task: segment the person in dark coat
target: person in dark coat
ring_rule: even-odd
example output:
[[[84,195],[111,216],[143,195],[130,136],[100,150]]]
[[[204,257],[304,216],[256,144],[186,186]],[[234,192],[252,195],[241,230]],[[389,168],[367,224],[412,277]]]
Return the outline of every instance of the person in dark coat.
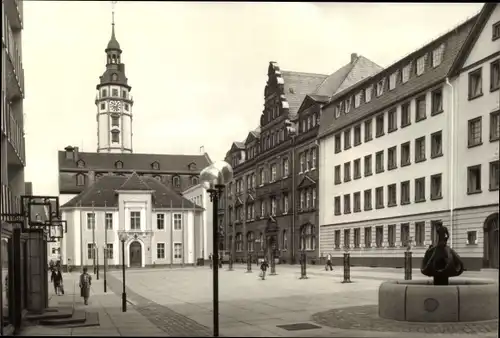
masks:
[[[52,269],[51,280],[52,284],[53,282],[55,293],[56,295],[63,294],[64,294],[64,292],[62,288],[63,279],[62,274],[59,267],[56,269]]]
[[[213,255],[210,253],[208,257],[210,262],[210,269],[214,268],[213,267]]]
[[[260,267],[261,271],[261,276],[262,280],[265,280],[266,272],[269,267],[269,265],[266,259],[265,258],[262,262]]]
[[[90,292],[91,280],[92,280],[91,276],[87,273],[88,269],[85,267],[84,269],[83,267],[83,272],[80,276],[79,286],[81,291],[81,297],[84,298],[84,304],[88,306],[88,300]]]

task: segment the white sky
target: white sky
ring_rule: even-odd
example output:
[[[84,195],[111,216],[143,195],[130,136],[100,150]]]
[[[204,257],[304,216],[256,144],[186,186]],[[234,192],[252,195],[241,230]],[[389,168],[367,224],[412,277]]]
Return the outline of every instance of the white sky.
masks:
[[[483,5],[478,3],[460,4],[281,3],[243,3],[143,2],[118,2],[116,6],[116,35],[123,51],[122,57],[134,99],[133,142],[135,153],[198,153],[202,144],[213,160],[223,159],[233,140],[244,140],[250,130],[258,126],[263,107],[268,61],[277,61],[281,69],[328,74],[347,63],[351,53],[358,53],[385,67],[444,33],[478,12]],[[26,180],[33,182],[36,194],[58,194],[57,151],[68,145],[78,146],[85,151],[95,151],[97,143],[96,108],[94,102],[98,80],[105,69],[105,49],[111,34],[111,2],[49,1],[24,1],[23,61],[25,72],[26,96],[25,100],[27,156]]]

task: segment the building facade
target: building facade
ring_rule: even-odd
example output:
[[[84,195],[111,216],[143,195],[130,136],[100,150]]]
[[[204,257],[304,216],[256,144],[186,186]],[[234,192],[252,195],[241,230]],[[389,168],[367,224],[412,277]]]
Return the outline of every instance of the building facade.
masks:
[[[329,252],[340,262],[345,249],[350,251],[352,265],[403,267],[403,256],[408,246],[412,247],[417,267],[427,247],[437,240],[434,229],[437,222],[443,222],[450,230],[449,244],[457,249],[468,269],[479,269],[482,264],[472,246],[462,247],[464,228],[455,220],[460,209],[457,205],[453,206],[453,196],[457,196],[451,176],[454,167],[466,164],[453,162],[454,144],[464,134],[453,133],[451,127],[454,123],[454,90],[449,77],[452,66],[476,24],[478,15],[357,85],[334,96],[323,109],[323,118],[318,137],[320,144],[320,239],[321,251]],[[498,210],[498,197],[492,201]]]
[[[67,221],[68,231],[62,242],[63,253],[62,264],[74,267],[103,265],[105,261],[109,267],[122,265],[120,236],[123,232],[128,236],[125,245],[125,264],[129,267],[150,267],[166,265],[177,265],[194,264],[198,258],[202,257],[203,245],[202,208],[197,206],[154,178],[140,176],[135,173],[128,177],[114,176],[104,176],[61,207],[63,219]]]
[[[499,151],[500,77],[500,5],[492,3],[486,5],[480,14],[477,22],[465,43],[452,69],[452,80],[454,111],[453,125],[450,132],[454,134],[452,148],[454,152],[450,175],[451,184],[453,188],[452,198],[453,224],[456,234],[454,246],[459,253],[466,252],[468,256],[478,261],[482,260],[482,267],[491,268],[499,268],[498,204],[499,200]]]
[[[321,106],[338,90],[349,86],[377,71],[381,68],[366,58],[353,54],[348,64],[330,75],[313,74],[280,70],[279,66],[274,62],[270,63],[268,69],[268,79],[265,89],[265,108],[261,115],[259,127],[249,133],[244,142],[234,142],[225,160],[232,165],[234,170],[234,180],[228,187],[226,193],[226,233],[224,245],[227,251],[232,251],[237,261],[244,261],[251,255],[253,260],[265,256],[270,257],[271,250],[275,249],[275,255],[282,263],[294,263],[298,260],[300,252],[305,252],[308,260],[315,263],[320,256],[317,245],[317,230],[318,220],[317,199],[318,174],[316,137],[321,118]]]

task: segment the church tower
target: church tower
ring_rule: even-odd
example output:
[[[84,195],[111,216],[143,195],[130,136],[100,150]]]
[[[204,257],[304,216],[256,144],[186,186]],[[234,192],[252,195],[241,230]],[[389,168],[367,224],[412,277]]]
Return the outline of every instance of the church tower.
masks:
[[[112,15],[112,29],[111,38],[105,50],[106,56],[106,70],[100,78],[100,83],[96,86],[97,92],[95,103],[97,107],[97,131],[98,137],[97,152],[120,153],[132,153],[132,114],[133,100],[130,94],[131,88],[128,84],[128,80],[125,74],[125,66],[121,61],[122,50],[115,36],[114,9]]]

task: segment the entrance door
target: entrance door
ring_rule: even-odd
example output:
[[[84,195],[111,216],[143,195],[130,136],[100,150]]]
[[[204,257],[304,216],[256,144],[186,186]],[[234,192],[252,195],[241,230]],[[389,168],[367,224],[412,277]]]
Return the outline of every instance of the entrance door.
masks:
[[[130,250],[129,248],[130,254],[130,258],[129,256],[130,262],[130,267],[142,267],[142,248],[141,244],[137,241],[134,241],[134,242],[130,244]]]
[[[174,243],[174,258],[173,263],[176,264],[181,264],[182,262],[182,256],[183,252],[182,247],[182,243]],[[221,258],[220,256],[219,259]]]
[[[498,212],[488,217],[485,223],[484,229],[485,231],[485,244],[484,246],[487,263],[487,268],[492,268],[499,269],[499,227]]]

